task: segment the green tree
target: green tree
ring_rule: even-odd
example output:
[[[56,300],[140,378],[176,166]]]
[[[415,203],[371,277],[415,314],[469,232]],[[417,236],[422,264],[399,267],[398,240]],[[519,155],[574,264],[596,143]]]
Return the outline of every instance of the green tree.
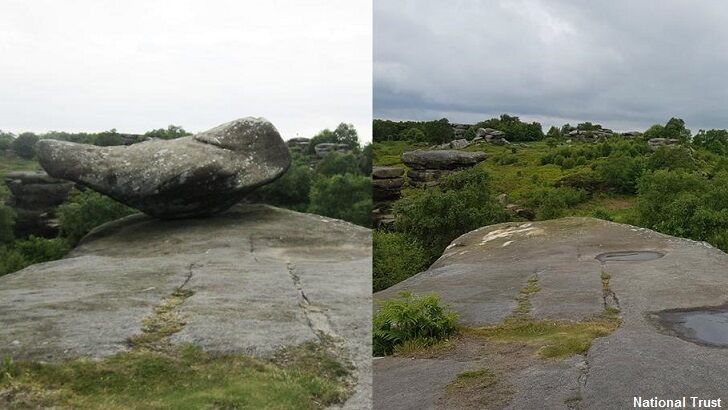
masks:
[[[636,192],[638,180],[643,172],[643,164],[641,158],[636,158],[625,155],[615,154],[599,162],[595,166],[595,170],[600,179],[608,186],[619,192],[633,194]]]
[[[17,137],[13,142],[12,146],[13,150],[16,154],[22,158],[28,159],[32,159],[35,155],[36,150],[35,146],[39,139],[39,138],[36,134],[29,132],[24,132]]]
[[[401,134],[400,139],[406,141],[418,142],[422,142],[426,141],[426,136],[424,132],[420,129],[416,127],[411,127],[405,131]]]
[[[720,155],[724,155],[728,154],[728,132],[724,129],[712,129],[707,131],[701,130],[696,134],[692,141],[693,145],[707,150]]]
[[[285,174],[273,182],[258,189],[257,193],[262,201],[273,205],[280,206],[298,211],[306,211],[308,207],[310,189],[315,175],[307,160],[300,155],[293,153],[293,160],[291,165]]]
[[[329,177],[320,177],[315,180],[310,191],[309,212],[334,218],[342,219],[362,226],[371,227],[372,202],[371,189],[371,180],[369,176],[347,174],[345,175],[336,175]]]
[[[321,175],[327,176],[349,174],[358,174],[360,170],[360,164],[354,154],[344,154],[336,152],[330,152],[324,156],[324,157],[316,166],[316,172]]]
[[[95,145],[100,146],[114,146],[123,145],[124,143],[123,137],[115,129],[111,129],[111,130],[98,133],[94,141]]]
[[[673,170],[682,169],[689,170],[693,170],[697,169],[697,163],[691,154],[689,149],[679,146],[661,146],[652,154],[647,159],[646,164],[646,168],[650,170],[666,169]]]
[[[166,129],[162,128],[152,130],[145,133],[144,136],[151,138],[156,138],[168,140],[188,136],[192,134],[183,129],[181,126],[169,125]]]
[[[15,138],[13,134],[8,132],[4,132],[0,129],[0,154],[3,154],[4,152],[12,147],[14,139]]]

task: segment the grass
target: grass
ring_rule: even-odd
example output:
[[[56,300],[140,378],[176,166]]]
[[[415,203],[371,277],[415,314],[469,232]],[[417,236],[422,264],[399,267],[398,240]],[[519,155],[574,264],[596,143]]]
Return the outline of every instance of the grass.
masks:
[[[493,372],[487,369],[480,369],[476,370],[469,370],[459,373],[446,387],[448,394],[453,394],[463,391],[461,390],[484,389],[490,387],[497,383],[497,377]]]
[[[214,356],[192,346],[179,347],[169,354],[150,351],[133,351],[119,354],[102,360],[82,359],[52,364],[29,362],[12,363],[12,372],[0,379],[0,407],[4,408],[115,409],[193,409],[210,408],[243,409],[271,408],[282,409],[318,409],[342,401],[348,394],[348,387],[335,375],[344,374],[345,370],[321,372],[319,364],[336,362],[325,350],[312,343],[298,347],[297,356],[286,363],[259,360],[241,355]]]
[[[586,354],[595,338],[607,336],[617,328],[622,321],[615,315],[606,312],[594,318],[578,322],[566,321],[534,320],[504,321],[495,326],[471,329],[466,331],[490,340],[500,342],[522,342],[537,346],[539,355],[544,358],[563,358],[578,354]]]
[[[277,351],[270,360],[264,360],[237,354],[213,355],[193,345],[172,346],[168,337],[184,328],[185,320],[178,308],[194,293],[181,287],[162,301],[143,321],[142,332],[128,339],[131,350],[103,359],[82,358],[58,363],[44,363],[6,360],[0,364],[0,408],[115,409],[320,409],[344,401],[352,391],[351,373],[352,365],[343,363],[336,355],[333,341],[310,342]]]
[[[512,316],[517,317],[522,317],[526,316],[530,313],[532,306],[530,302],[530,296],[536,293],[540,290],[540,286],[538,280],[538,278],[534,276],[529,279],[527,285],[523,288],[521,290],[516,298],[517,306],[512,313]]]

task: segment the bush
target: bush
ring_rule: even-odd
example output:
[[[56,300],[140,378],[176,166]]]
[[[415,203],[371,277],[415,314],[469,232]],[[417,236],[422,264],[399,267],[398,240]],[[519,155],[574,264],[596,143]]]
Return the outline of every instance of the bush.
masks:
[[[345,220],[366,227],[371,227],[372,198],[371,189],[371,180],[369,176],[346,174],[348,175],[336,175],[329,177],[317,177],[310,190],[308,212]]]
[[[476,228],[509,220],[508,216],[502,207],[491,194],[489,186],[487,172],[478,168],[471,169],[455,173],[442,179],[439,186],[420,190],[412,190],[394,204],[395,224],[396,229],[417,239],[434,255],[439,255],[449,243],[457,237]]]
[[[181,126],[169,125],[167,129],[162,128],[149,131],[144,134],[147,137],[152,138],[156,138],[168,140],[188,136],[192,134],[183,129]]]
[[[111,130],[102,132],[97,135],[94,142],[96,146],[118,146],[124,144],[124,140],[122,136],[118,133],[115,128]]]
[[[360,164],[356,157],[352,154],[344,154],[336,152],[330,152],[324,156],[324,157],[316,166],[316,172],[321,175],[328,176],[350,174],[360,174]]]
[[[308,207],[309,195],[311,186],[314,176],[314,172],[305,160],[299,157],[295,156],[293,162],[285,174],[273,182],[258,189],[257,194],[261,201],[275,205],[298,211],[306,211]]]
[[[683,147],[675,146],[661,146],[651,155],[647,159],[646,164],[646,168],[650,170],[666,169],[671,170],[683,169],[686,170],[693,170],[697,169],[697,164],[689,150]]]
[[[415,127],[411,127],[402,133],[401,136],[402,140],[406,141],[419,142],[423,142],[426,140],[426,136],[424,132],[420,129]]]
[[[14,240],[14,227],[16,215],[12,208],[4,205],[0,204],[0,245],[9,243]]]
[[[0,247],[0,276],[5,274],[14,272],[33,264],[60,259],[66,255],[71,248],[64,239],[60,238],[48,239],[31,236],[27,239],[23,240],[19,240],[9,246]]]
[[[595,171],[604,184],[612,188],[618,192],[632,194],[636,192],[637,182],[643,171],[642,159],[618,154],[609,157],[599,162],[595,166]]]
[[[470,129],[487,128],[493,128],[501,131],[506,134],[506,138],[510,141],[535,141],[543,139],[544,135],[540,123],[536,122],[528,123],[522,122],[518,117],[504,114],[497,118],[493,118],[476,124]]]
[[[14,139],[14,135],[12,133],[4,132],[0,129],[0,155],[4,153],[4,152],[12,147]]]
[[[120,203],[106,196],[90,190],[82,192],[74,192],[69,196],[69,200],[57,208],[57,212],[60,223],[61,235],[67,238],[72,244],[76,243],[84,236],[94,228],[104,223],[118,219],[136,212],[137,211]]]
[[[415,297],[404,291],[399,298],[382,302],[381,307],[375,314],[373,320],[373,346],[374,354],[378,356],[391,354],[406,342],[418,341],[420,345],[431,345],[450,336],[456,332],[456,326],[457,314],[440,305],[440,297],[434,294]]]
[[[389,287],[425,269],[428,261],[428,254],[417,240],[400,233],[390,233],[373,231],[373,291],[379,291]]]
[[[532,191],[526,201],[528,206],[537,209],[537,214],[539,219],[553,219],[562,217],[567,209],[576,205],[588,199],[588,195],[585,191],[563,186],[556,188],[548,187],[540,188]]]
[[[35,146],[39,139],[39,137],[33,133],[26,132],[19,135],[13,142],[12,146],[13,150],[16,154],[22,158],[27,159],[32,159],[35,155],[36,151]]]

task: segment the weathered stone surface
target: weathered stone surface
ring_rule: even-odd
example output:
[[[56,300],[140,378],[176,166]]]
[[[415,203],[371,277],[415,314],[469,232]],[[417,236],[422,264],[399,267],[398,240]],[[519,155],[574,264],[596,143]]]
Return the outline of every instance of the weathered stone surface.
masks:
[[[679,140],[677,139],[663,138],[653,138],[648,140],[648,145],[651,150],[655,150],[659,148],[660,146],[675,145],[679,144]]]
[[[16,214],[15,233],[17,237],[24,237],[30,235],[45,237],[55,237],[58,233],[58,227],[54,212],[55,208],[66,200],[73,183],[48,176],[44,171],[17,171],[8,173],[5,177],[5,182],[12,194],[7,204],[14,209]]]
[[[375,179],[380,179],[399,178],[404,175],[404,169],[400,167],[390,167],[376,166],[372,168],[372,177]]]
[[[292,150],[303,151],[307,150],[310,143],[310,139],[303,137],[295,137],[297,138],[292,138],[286,141],[286,145]]]
[[[421,150],[406,152],[401,155],[402,162],[409,167],[415,169],[453,169],[472,166],[484,160],[488,156],[482,152],[468,152],[453,150],[441,150],[429,151]]]
[[[404,178],[379,179],[372,179],[372,187],[373,199],[376,201],[382,201],[395,199],[399,198],[401,189],[404,182]]]
[[[103,357],[127,349],[127,338],[141,332],[142,321],[163,298],[182,285],[195,293],[181,305],[180,313],[187,324],[171,338],[173,343],[194,343],[208,351],[223,353],[239,352],[266,357],[278,348],[316,339],[325,333],[341,341],[348,358],[355,364],[359,383],[346,408],[369,408],[371,399],[371,230],[337,220],[260,205],[237,205],[226,212],[210,218],[160,221],[138,214],[105,225],[95,230],[65,259],[31,266],[18,272],[0,277],[0,357],[52,361],[80,356]]]
[[[654,321],[655,313],[667,310],[724,305],[728,292],[728,255],[704,243],[663,235],[650,230],[589,218],[567,218],[541,222],[499,224],[478,229],[458,238],[428,270],[375,295],[378,300],[391,298],[404,289],[418,294],[436,292],[459,313],[463,324],[476,326],[496,324],[510,314],[517,305],[515,298],[531,277],[538,277],[540,290],[531,296],[532,314],[536,319],[583,320],[603,311],[606,304],[619,306],[622,325],[609,335],[596,339],[587,354],[558,360],[543,360],[530,351],[527,356],[516,354],[517,346],[503,347],[504,352],[478,351],[470,357],[450,357],[439,359],[382,358],[375,361],[375,408],[420,409],[437,407],[436,398],[444,395],[444,387],[461,368],[490,368],[498,371],[498,378],[513,389],[508,404],[497,408],[519,409],[532,408],[567,408],[566,400],[580,409],[621,409],[633,407],[632,398],[636,396],[670,398],[688,396],[719,399],[728,389],[728,356],[725,349],[707,346],[680,338]],[[660,259],[600,262],[596,257],[607,252],[654,251],[664,254]],[[401,400],[418,396],[418,392],[429,399],[411,406]],[[615,298],[605,292],[601,272],[610,274],[609,287]],[[500,367],[493,365],[496,355],[503,357]]]
[[[286,171],[290,163],[290,154],[274,125],[264,119],[248,117],[230,122],[196,135],[172,140],[152,140],[128,146],[102,147],[51,140],[41,140],[37,146],[39,162],[51,176],[77,182],[155,217],[164,218],[177,218],[215,214],[232,206],[256,188],[274,180]]]
[[[344,153],[348,153],[351,151],[351,147],[347,144],[333,143],[318,143],[314,148],[316,154],[319,158],[323,158],[325,156],[329,153],[333,152]]]

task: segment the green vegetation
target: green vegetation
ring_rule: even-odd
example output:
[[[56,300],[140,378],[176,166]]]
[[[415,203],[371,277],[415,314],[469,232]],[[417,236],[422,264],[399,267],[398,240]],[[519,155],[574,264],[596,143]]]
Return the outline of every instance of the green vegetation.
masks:
[[[419,347],[431,346],[447,338],[455,333],[456,327],[457,314],[442,306],[439,296],[432,294],[415,297],[409,292],[401,292],[400,298],[384,301],[374,316],[373,323],[373,349],[375,355],[388,355],[399,352],[402,348],[408,349],[413,345]]]
[[[387,288],[427,268],[428,254],[420,242],[402,233],[373,231],[373,290],[378,291]]]
[[[529,320],[515,321],[505,321],[495,326],[466,330],[470,333],[496,342],[519,342],[526,343],[536,346],[541,357],[548,358],[562,358],[578,354],[586,354],[595,338],[607,336],[619,326],[620,320],[613,314],[606,313],[594,318],[578,322],[564,321],[550,321],[546,320],[540,321]]]
[[[372,208],[370,175],[372,163],[372,145],[360,147],[357,131],[349,124],[340,124],[334,131],[324,130],[312,138],[307,152],[292,151],[292,163],[287,172],[280,178],[272,183],[260,188],[255,195],[260,201],[302,212],[308,212],[345,220],[366,227],[371,227],[371,212]],[[331,152],[319,159],[314,153],[313,145],[326,142],[346,144],[352,148],[350,153]]]
[[[75,244],[84,236],[94,228],[102,224],[138,212],[106,196],[90,190],[81,192],[75,191],[70,194],[67,202],[59,206],[57,210],[61,227],[61,235]]]
[[[550,129],[546,139],[502,146],[482,143],[470,145],[465,151],[483,151],[490,157],[467,172],[480,175],[471,184],[475,189],[450,185],[446,182],[435,188],[403,190],[401,199],[391,204],[396,220],[392,231],[405,237],[397,243],[408,243],[424,250],[427,256],[418,266],[430,264],[455,237],[484,225],[523,218],[507,212],[493,198],[505,193],[508,202],[530,210],[537,220],[574,216],[587,216],[645,227],[669,234],[707,242],[728,252],[728,211],[724,210],[728,195],[728,130],[700,130],[693,138],[682,120],[673,117],[666,124],[653,126],[641,137],[630,139],[617,135],[596,143],[573,141],[567,143],[565,134],[574,129],[585,130],[601,129],[600,125],[586,122],[576,125]],[[376,131],[372,152],[374,165],[404,167],[400,159],[401,153],[417,149],[426,149],[430,144],[414,139],[378,139]],[[408,277],[415,269],[385,269],[384,264],[375,265],[375,277],[392,279],[375,282],[379,286],[391,285]],[[419,124],[374,120],[382,132],[395,137]],[[505,116],[477,124],[508,132],[504,124],[517,124],[515,117]],[[659,147],[653,151],[646,142],[650,138],[671,138],[679,140],[679,144]],[[401,256],[411,264],[419,251]],[[395,248],[395,244],[379,240],[374,245]],[[397,268],[392,251],[388,264]]]
[[[453,394],[464,391],[464,390],[483,389],[487,388],[497,383],[497,377],[493,372],[488,369],[480,369],[476,370],[467,370],[460,373],[446,387],[448,394]]]

